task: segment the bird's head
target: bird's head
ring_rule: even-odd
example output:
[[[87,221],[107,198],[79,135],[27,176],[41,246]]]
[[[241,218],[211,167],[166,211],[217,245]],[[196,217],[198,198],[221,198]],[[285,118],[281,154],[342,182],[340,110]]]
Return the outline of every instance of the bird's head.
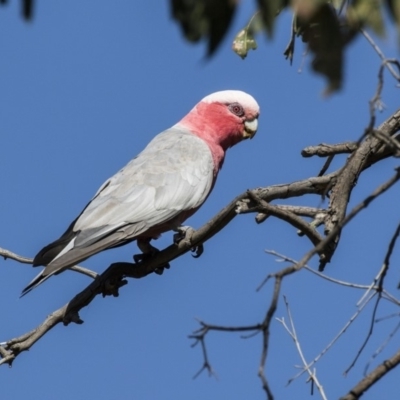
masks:
[[[242,91],[231,90],[222,91],[216,92],[205,97],[200,103],[204,103],[208,105],[208,112],[216,119],[221,119],[222,123],[230,121],[229,122],[238,126],[243,139],[253,138],[258,128],[258,117],[260,113],[260,109],[258,104],[252,96]]]
[[[226,90],[213,93],[203,98],[181,122],[197,135],[205,140],[211,145],[221,146],[225,152],[225,150],[243,140],[254,137],[258,126],[258,118],[260,111],[259,106],[255,99],[250,95],[242,91],[232,90]]]

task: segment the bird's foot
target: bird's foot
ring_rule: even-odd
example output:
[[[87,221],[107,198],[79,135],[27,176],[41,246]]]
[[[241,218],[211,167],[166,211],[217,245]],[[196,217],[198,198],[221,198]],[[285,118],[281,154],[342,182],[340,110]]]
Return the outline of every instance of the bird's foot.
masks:
[[[174,244],[178,245],[181,241],[185,241],[191,244],[191,239],[195,231],[192,227],[188,226],[180,226],[173,230],[177,231],[176,232],[173,237]],[[202,243],[198,245],[191,247],[192,255],[195,259],[196,258],[200,257],[204,251],[204,247]]]
[[[138,264],[142,263],[152,257],[160,251],[149,243],[151,239],[145,238],[143,239],[138,239],[137,242],[139,249],[144,253],[133,255],[133,258],[136,264]],[[153,271],[158,275],[162,275],[164,271],[164,269],[169,269],[170,267],[169,263],[167,263],[157,268]]]
[[[157,253],[159,252],[159,250],[155,248],[152,252],[142,253],[133,255],[133,258],[136,264],[138,264],[142,263],[151,258]],[[158,275],[162,275],[164,271],[164,269],[169,269],[170,267],[169,263],[167,263],[157,268],[153,271]]]
[[[174,229],[175,233],[176,232],[173,236],[173,238],[174,244],[178,244],[183,240],[190,242],[192,236],[195,231],[192,227],[188,226],[180,226]]]

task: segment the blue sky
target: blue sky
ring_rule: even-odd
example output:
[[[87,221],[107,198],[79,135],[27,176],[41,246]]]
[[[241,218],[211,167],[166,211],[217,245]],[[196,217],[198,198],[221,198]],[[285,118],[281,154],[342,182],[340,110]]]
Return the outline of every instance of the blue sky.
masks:
[[[19,14],[19,1],[0,8],[0,108],[2,192],[0,199],[0,247],[31,257],[61,234],[102,184],[143,148],[153,136],[177,122],[205,95],[223,89],[242,89],[253,95],[262,107],[257,137],[230,150],[214,191],[201,210],[187,222],[197,229],[236,196],[249,188],[294,181],[318,174],[324,160],[302,158],[299,151],[309,145],[357,140],[368,123],[368,102],[375,92],[380,60],[363,38],[357,39],[347,51],[344,90],[325,100],[321,95],[325,82],[309,72],[309,57],[302,63],[303,46],[298,42],[292,68],[282,54],[289,38],[290,15],[281,15],[273,42],[260,35],[258,48],[244,62],[230,50],[230,41],[252,14],[254,1],[243,1],[227,39],[214,58],[204,62],[205,45],[192,46],[183,40],[178,27],[171,19],[167,2],[159,2],[158,6],[142,1],[59,2],[38,2],[32,23],[23,22]],[[20,355],[11,369],[3,366],[0,379],[4,399],[166,399],[265,399],[257,374],[262,338],[241,339],[237,334],[211,333],[207,341],[210,359],[219,379],[209,378],[205,372],[195,380],[191,379],[203,364],[200,347],[192,348],[188,335],[198,327],[195,317],[211,323],[234,325],[250,324],[261,321],[271,298],[271,284],[258,293],[255,289],[267,274],[284,266],[263,251],[268,248],[298,259],[311,248],[307,239],[297,237],[294,227],[273,219],[256,226],[253,215],[241,215],[205,245],[205,255],[195,260],[188,254],[174,261],[166,274],[129,282],[117,298],[97,299],[81,312],[84,325],[57,326],[25,354]],[[324,348],[351,316],[363,292],[334,285],[303,271],[285,280],[282,292],[288,298],[305,356],[311,360]],[[68,272],[53,278],[24,298],[17,299],[23,287],[38,273],[37,269],[8,260],[0,263],[2,318],[0,342],[22,334],[37,326],[47,315],[64,304],[89,283],[89,278]],[[337,279],[369,284],[379,269],[399,217],[392,212],[400,194],[398,185],[367,208],[343,233],[342,242],[326,272]],[[347,377],[342,376],[366,335],[372,309],[370,305],[333,349],[317,364],[317,374],[330,400],[345,394],[362,376],[364,365],[398,322],[395,318],[376,325],[376,331],[359,362]],[[285,387],[300,361],[293,343],[277,320],[272,325],[270,353],[265,369],[276,399],[309,399],[310,391],[304,376]],[[388,160],[364,173],[351,196],[352,207],[392,175],[397,160]],[[129,261],[137,250],[134,244],[93,256],[83,264],[99,273],[114,261]],[[377,116],[380,123],[398,108],[399,91],[387,73],[382,97],[387,108]],[[383,387],[388,399],[398,392],[398,370],[363,397],[375,400]],[[387,288],[397,295],[399,251],[394,252]],[[389,33],[386,39],[379,42],[388,57],[398,56],[395,36]],[[284,203],[318,206],[321,199],[309,196]],[[397,336],[373,365],[377,365],[396,351]],[[171,244],[171,234],[166,234],[156,242],[159,249]],[[399,310],[383,302],[379,317]],[[282,300],[275,317],[287,317]],[[345,157],[337,157],[330,170],[343,164]]]

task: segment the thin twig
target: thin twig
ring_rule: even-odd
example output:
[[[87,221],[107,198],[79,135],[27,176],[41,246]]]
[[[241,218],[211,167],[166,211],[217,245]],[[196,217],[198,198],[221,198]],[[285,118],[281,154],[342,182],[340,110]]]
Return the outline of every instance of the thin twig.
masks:
[[[390,259],[397,240],[399,236],[400,232],[400,223],[399,223],[394,233],[388,246],[388,250],[387,251],[382,265],[377,275],[374,279],[370,286],[368,291],[363,296],[367,296],[368,292],[378,283],[378,288],[377,290],[380,296],[383,291],[383,282],[388,270],[390,263]],[[359,302],[359,303],[363,301],[362,297]]]
[[[389,244],[384,260],[383,265],[371,284],[365,287],[367,290],[357,303],[358,310],[334,339],[312,362],[309,366],[311,367],[328,350],[347,329],[364,308],[376,294],[378,295],[373,311],[369,330],[365,339],[350,366],[346,369],[345,373],[346,375],[355,364],[369,340],[372,334],[377,310],[383,291],[383,281],[389,267],[390,262],[390,258],[400,233],[400,223],[396,229]],[[305,372],[303,370],[289,381],[290,382]],[[373,293],[371,291],[375,289]]]
[[[399,330],[400,328],[400,322],[398,322],[394,329],[392,331],[386,339],[377,349],[373,354],[370,359],[367,363],[364,370],[364,376],[366,375],[369,368],[369,367],[375,358],[383,351],[386,346]]]
[[[344,281],[340,280],[330,277],[327,275],[315,270],[307,265],[306,266],[305,264],[304,269],[320,277],[321,278],[333,283],[344,286],[352,288],[363,289],[369,289],[371,285],[363,285]],[[281,254],[273,250],[267,250],[266,248],[265,252],[268,254],[279,257],[281,260],[289,262],[293,264],[297,264],[299,262],[287,256]],[[375,289],[378,289],[378,286],[375,286]]]
[[[381,298],[380,294],[379,292],[373,309],[369,329],[367,333],[367,335],[352,362],[349,366],[344,372],[345,377],[352,368],[353,368],[357,361],[372,335],[375,323],[375,319],[379,303]]]
[[[2,256],[5,260],[10,259],[17,261],[24,264],[32,264],[34,259],[22,256],[21,256],[8,250],[1,248],[0,249],[0,256]],[[99,276],[98,275],[97,273],[86,268],[81,266],[75,265],[76,266],[69,267],[70,270],[83,274],[92,278],[95,279]]]
[[[323,157],[328,157],[333,155],[342,154],[348,154],[354,152],[358,147],[358,142],[346,142],[332,145],[323,143],[316,146],[309,146],[305,148],[300,152],[303,157],[310,157],[314,156]]]
[[[293,226],[302,231],[310,240],[315,246],[322,241],[322,237],[317,230],[298,216],[290,211],[286,209],[278,208],[261,199],[256,192],[252,191],[248,191],[248,196],[258,204],[258,211],[268,215],[272,215],[289,223]]]
[[[323,241],[322,241],[305,255],[296,266],[296,269],[300,269],[316,254],[322,252],[325,247],[331,242],[342,228],[348,223],[362,210],[368,207],[370,203],[393,186],[400,178],[400,168],[396,168],[396,174],[386,182],[378,187],[373,193],[352,209],[350,213],[346,216],[342,222],[337,224],[333,230],[327,235]]]
[[[400,64],[398,60],[392,60],[387,58],[376,43],[374,41],[370,35],[368,34],[366,30],[362,29],[360,29],[360,31],[381,59],[382,61],[393,77],[393,78],[399,82],[400,82]],[[397,67],[399,72],[396,71],[393,67],[394,64]],[[390,62],[387,61],[389,60]]]
[[[309,369],[317,362],[327,353],[338,340],[347,330],[356,319],[361,313],[370,300],[374,297],[376,293],[372,293],[369,297],[367,302],[363,303],[357,310],[350,318],[343,327],[336,335],[326,347],[308,364]],[[306,371],[303,369],[297,374],[288,380],[288,385],[294,380],[301,376]]]
[[[91,270],[81,266],[76,265],[74,266],[68,268],[68,269],[85,275],[91,277],[92,279],[96,279],[99,275],[99,274]]]
[[[1,248],[0,249],[0,256],[1,256],[5,259],[3,260],[11,259],[19,262],[25,264],[32,264],[33,260],[32,258],[24,257],[5,249]]]
[[[286,296],[283,296],[290,324],[290,329],[286,324],[283,318],[281,319],[277,318],[277,321],[279,321],[292,338],[295,344],[297,350],[304,366],[304,368],[307,372],[312,383],[315,384],[323,400],[327,400],[327,398],[322,385],[320,383],[316,375],[316,370],[312,371],[307,362],[303,354],[300,343],[298,339],[294,324],[294,322],[288,302]]]
[[[358,383],[344,396],[339,400],[357,400],[371,387],[391,370],[396,367],[400,364],[400,350],[390,358],[386,360],[372,371],[370,374],[365,377]]]
[[[379,281],[379,287],[382,292],[383,287],[383,283],[388,270],[390,265],[390,259],[391,257],[396,244],[397,239],[399,238],[400,232],[400,223],[399,223],[391,239],[383,262],[384,270],[381,275]]]
[[[323,221],[325,217],[327,212],[325,209],[314,207],[297,206],[289,205],[273,204],[276,209],[292,213],[298,216],[308,217],[317,219]],[[256,215],[255,219],[258,224],[264,222],[269,216],[269,214],[261,212]],[[242,212],[242,207],[239,206],[238,213],[244,213],[254,212],[254,208],[250,209],[245,207]]]
[[[208,370],[209,376],[213,376],[217,379],[217,376],[211,365],[209,361],[208,355],[205,343],[205,337],[209,330],[206,326],[206,324],[205,324],[200,321],[200,323],[204,326],[201,330],[202,332],[196,335],[190,335],[189,338],[195,339],[195,341],[192,345],[191,347],[195,347],[199,342],[200,344],[202,349],[203,357],[204,362],[202,367],[200,369],[193,377],[193,379],[196,379],[204,370]]]
[[[328,169],[334,157],[334,155],[329,155],[326,160],[323,166],[318,174],[318,176],[323,176]]]

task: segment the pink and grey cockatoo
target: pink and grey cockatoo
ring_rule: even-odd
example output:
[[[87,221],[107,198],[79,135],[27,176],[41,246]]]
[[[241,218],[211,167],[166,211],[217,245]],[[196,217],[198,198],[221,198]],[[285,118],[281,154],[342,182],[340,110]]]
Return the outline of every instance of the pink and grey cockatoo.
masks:
[[[253,97],[243,91],[227,90],[214,93],[205,97],[177,124],[156,136],[139,155],[134,158],[122,169],[103,184],[93,198],[60,238],[42,249],[34,258],[33,266],[45,266],[39,275],[35,277],[23,291],[23,296],[51,276],[59,273],[101,251],[126,244],[137,239],[138,246],[144,253],[154,251],[149,241],[167,230],[176,229],[203,204],[213,188],[219,171],[223,164],[226,150],[244,139],[251,138],[255,135],[258,126],[259,106]]]

